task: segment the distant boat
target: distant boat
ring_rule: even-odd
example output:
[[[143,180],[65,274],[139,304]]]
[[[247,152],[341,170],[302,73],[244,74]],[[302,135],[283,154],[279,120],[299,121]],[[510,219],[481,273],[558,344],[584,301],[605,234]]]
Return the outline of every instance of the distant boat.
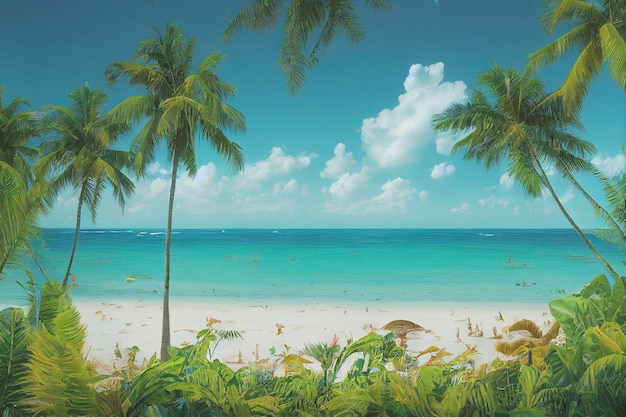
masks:
[[[488,233],[479,233],[480,236],[487,237],[494,237],[495,235],[496,234]]]

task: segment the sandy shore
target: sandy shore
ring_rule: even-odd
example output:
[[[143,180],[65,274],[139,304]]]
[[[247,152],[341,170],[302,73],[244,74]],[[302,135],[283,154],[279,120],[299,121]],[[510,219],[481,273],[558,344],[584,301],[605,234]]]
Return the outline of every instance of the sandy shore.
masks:
[[[496,341],[492,338],[494,329],[500,334],[503,328],[520,319],[529,319],[546,329],[552,319],[547,305],[467,305],[438,303],[434,304],[346,305],[297,304],[215,304],[185,303],[174,301],[170,305],[172,344],[178,346],[194,342],[198,331],[205,328],[210,320],[215,329],[243,331],[243,340],[223,342],[216,348],[214,357],[232,365],[245,364],[270,357],[272,348],[278,354],[288,351],[295,354],[308,343],[332,342],[335,336],[343,347],[348,339],[355,340],[373,331],[378,332],[385,324],[394,320],[409,320],[433,331],[407,341],[409,351],[418,352],[434,345],[455,355],[464,352],[468,345],[476,347],[479,353],[476,357],[477,362],[489,361],[498,355],[492,347]],[[162,311],[160,303],[137,300],[127,300],[111,303],[80,300],[75,302],[88,328],[89,358],[109,363],[113,362],[116,343],[123,354],[128,347],[137,346],[141,351],[140,357],[149,357],[160,349]],[[477,337],[476,326],[484,334]]]

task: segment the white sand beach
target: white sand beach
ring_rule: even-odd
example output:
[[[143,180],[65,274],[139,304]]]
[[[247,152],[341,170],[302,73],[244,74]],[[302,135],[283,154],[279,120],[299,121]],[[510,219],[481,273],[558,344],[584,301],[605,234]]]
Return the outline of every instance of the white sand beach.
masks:
[[[214,329],[237,330],[243,332],[243,340],[222,342],[215,351],[214,357],[235,367],[270,358],[270,348],[278,354],[288,351],[292,353],[300,351],[307,343],[332,342],[336,336],[343,347],[349,339],[355,340],[373,331],[379,331],[385,324],[394,320],[410,320],[432,331],[407,341],[409,351],[418,352],[434,345],[456,355],[465,351],[468,346],[475,346],[478,352],[475,359],[478,364],[499,356],[492,346],[497,340],[492,338],[494,329],[501,335],[502,329],[520,319],[530,319],[545,330],[552,319],[547,305],[462,305],[458,304],[370,305],[273,304],[218,304],[184,303],[175,301],[170,304],[172,344],[176,346],[194,343],[197,332],[205,328],[210,320]],[[139,300],[101,303],[92,301],[76,300],[76,304],[88,328],[89,358],[111,364],[115,359],[114,352],[117,343],[122,353],[134,345],[140,348],[139,358],[149,357],[160,349],[162,310],[160,303]],[[476,326],[484,334],[477,337]],[[504,339],[512,337],[505,334]]]

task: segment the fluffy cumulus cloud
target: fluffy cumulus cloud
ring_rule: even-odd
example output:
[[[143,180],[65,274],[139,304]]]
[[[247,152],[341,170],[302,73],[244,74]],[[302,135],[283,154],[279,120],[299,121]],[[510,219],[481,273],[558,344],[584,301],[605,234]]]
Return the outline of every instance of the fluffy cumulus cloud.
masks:
[[[460,207],[450,209],[450,213],[457,215],[460,215],[469,214],[470,210],[469,205],[468,203],[463,203]]]
[[[507,190],[511,189],[514,183],[514,179],[507,173],[505,173],[500,177],[499,182],[502,187]]]
[[[364,119],[361,129],[361,140],[368,159],[380,166],[386,168],[396,167],[408,163],[414,159],[417,151],[435,140],[431,125],[432,115],[441,112],[451,104],[465,99],[466,86],[462,81],[450,82],[443,82],[444,74],[444,63],[438,63],[428,66],[417,64],[411,66],[404,83],[405,92],[398,97],[398,105],[392,109],[384,109],[375,117]],[[440,149],[443,153],[447,145],[442,138]]]
[[[363,167],[359,172],[351,173],[347,172],[341,175],[336,181],[332,183],[328,190],[334,197],[341,199],[347,199],[359,188],[366,183],[370,177],[369,170],[367,167]]]
[[[408,202],[416,191],[416,189],[411,187],[410,181],[399,177],[395,179],[387,181],[381,188],[382,192],[378,195],[372,198],[369,203],[366,211],[371,212],[384,212],[384,213],[404,210],[406,207]]]
[[[443,161],[442,163],[435,165],[432,170],[430,175],[432,179],[438,180],[453,175],[455,171],[455,166],[451,164],[447,164]]]
[[[319,174],[324,178],[331,178],[335,179],[338,178],[345,173],[351,170],[352,166],[356,163],[351,152],[346,153],[346,146],[342,143],[335,145],[333,158],[327,161],[324,170]]]
[[[626,156],[623,154],[619,154],[621,155],[604,157],[598,156],[594,157],[591,161],[603,174],[610,178],[618,176],[626,172]]]
[[[315,155],[304,155],[298,156],[286,155],[281,147],[274,147],[270,152],[269,157],[250,165],[247,165],[241,173],[233,179],[233,185],[235,189],[251,189],[258,188],[261,183],[269,179],[290,174],[298,170],[308,167]]]
[[[421,201],[424,201],[428,199],[429,195],[427,191],[425,190],[421,190],[418,195]]]
[[[288,194],[295,194],[298,190],[298,183],[295,179],[291,179],[286,183],[279,182],[274,185],[272,193],[273,195]]]

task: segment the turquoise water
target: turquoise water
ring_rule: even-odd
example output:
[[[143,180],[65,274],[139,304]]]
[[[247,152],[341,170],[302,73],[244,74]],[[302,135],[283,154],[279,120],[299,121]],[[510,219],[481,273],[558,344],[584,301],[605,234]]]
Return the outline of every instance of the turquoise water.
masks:
[[[174,300],[217,302],[241,301],[258,303],[297,302],[357,303],[362,302],[418,302],[463,301],[469,303],[507,302],[515,303],[545,302],[562,296],[562,291],[574,292],[604,270],[572,230],[467,230],[406,230],[396,229],[290,230],[177,230],[172,239],[171,294]],[[79,287],[72,290],[73,297],[109,300],[123,298],[160,299],[162,295],[165,235],[161,230],[86,230],[81,233],[73,268]],[[37,250],[48,274],[53,278],[62,279],[71,248],[74,231],[67,229],[49,229],[44,231],[41,245]],[[14,282],[25,278],[18,270],[13,270],[0,281],[0,304],[21,303],[24,299],[24,290]],[[591,237],[598,248],[624,274],[623,254],[618,248]]]

